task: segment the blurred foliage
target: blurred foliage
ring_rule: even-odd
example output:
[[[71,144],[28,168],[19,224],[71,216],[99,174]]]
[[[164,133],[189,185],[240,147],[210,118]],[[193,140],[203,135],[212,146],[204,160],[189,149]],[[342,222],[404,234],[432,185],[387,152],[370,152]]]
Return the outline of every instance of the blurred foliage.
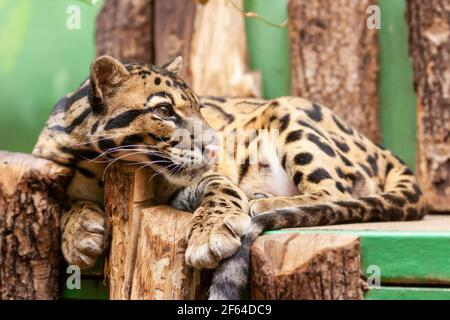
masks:
[[[96,5],[84,4],[77,0],[0,0],[0,150],[30,152],[53,106],[62,96],[75,89],[88,76],[89,66],[94,55],[94,27],[96,14],[101,5],[99,0]],[[67,28],[68,6],[76,4],[80,9],[80,28],[72,30]]]

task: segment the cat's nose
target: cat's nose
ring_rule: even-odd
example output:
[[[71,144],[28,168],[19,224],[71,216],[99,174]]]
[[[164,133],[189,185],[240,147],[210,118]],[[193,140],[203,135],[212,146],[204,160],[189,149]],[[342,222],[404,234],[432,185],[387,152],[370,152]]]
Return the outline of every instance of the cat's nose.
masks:
[[[203,155],[206,161],[211,162],[217,157],[217,152],[218,150],[217,146],[210,144],[207,145],[203,147]]]

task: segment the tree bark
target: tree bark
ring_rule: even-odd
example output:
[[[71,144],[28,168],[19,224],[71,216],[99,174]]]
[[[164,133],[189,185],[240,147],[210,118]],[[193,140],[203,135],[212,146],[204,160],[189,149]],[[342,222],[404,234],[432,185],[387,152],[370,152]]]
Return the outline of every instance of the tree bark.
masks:
[[[30,155],[16,153],[0,152],[0,300],[15,299],[58,299],[58,286],[60,239],[59,220],[65,200],[65,190],[73,175],[71,170],[44,159],[37,158]]]
[[[130,300],[143,299],[148,300],[187,299],[202,298],[206,297],[209,274],[194,271],[186,266],[184,259],[184,254],[187,244],[186,238],[188,227],[192,214],[176,210],[166,206],[154,206],[158,191],[154,188],[158,183],[149,183],[153,175],[152,170],[136,170],[115,164],[108,172],[105,181],[105,201],[106,213],[111,224],[112,234],[108,264],[109,275],[110,299]]]
[[[126,62],[153,63],[153,43],[152,32],[153,34],[152,15],[153,5],[152,0],[106,0],[102,8],[97,17],[96,40],[96,56],[109,55]]]
[[[377,83],[378,77],[378,47],[377,30],[368,28],[366,22],[369,15],[366,11],[370,4],[376,4],[376,0],[290,0],[288,4],[289,32],[291,47],[292,81],[292,94],[304,97],[322,104],[332,109],[345,120],[375,142],[380,142]]]
[[[349,299],[358,300],[363,298],[363,289],[364,285],[361,261],[361,249],[358,237],[351,235],[305,234],[287,234],[265,235],[258,238],[251,250],[251,299],[302,300],[328,300]]]
[[[410,0],[407,7],[407,15],[410,37],[410,52],[413,63],[415,88],[417,93],[417,176],[427,196],[431,209],[438,211],[450,211],[450,3],[446,0],[432,0],[428,1]]]
[[[189,65],[191,44],[193,31],[196,8],[196,3],[191,0],[187,1],[171,0],[153,0],[154,4],[154,29],[155,59],[154,63],[157,65],[162,65],[170,61],[179,56],[183,56],[183,68],[181,76],[186,82],[190,84],[192,79]]]

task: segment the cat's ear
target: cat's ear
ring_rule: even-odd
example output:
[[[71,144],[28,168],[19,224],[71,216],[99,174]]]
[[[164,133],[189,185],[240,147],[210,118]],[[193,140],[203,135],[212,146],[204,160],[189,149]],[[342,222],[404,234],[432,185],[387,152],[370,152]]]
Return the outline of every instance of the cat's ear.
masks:
[[[179,56],[172,60],[172,61],[165,64],[161,67],[179,76],[180,74],[181,76],[182,66],[182,60],[183,60],[181,56]]]
[[[95,112],[100,110],[104,104],[106,97],[114,95],[120,85],[131,76],[130,74],[122,63],[115,59],[109,56],[101,56],[94,60],[90,69],[90,75],[91,87],[90,94],[91,104]]]

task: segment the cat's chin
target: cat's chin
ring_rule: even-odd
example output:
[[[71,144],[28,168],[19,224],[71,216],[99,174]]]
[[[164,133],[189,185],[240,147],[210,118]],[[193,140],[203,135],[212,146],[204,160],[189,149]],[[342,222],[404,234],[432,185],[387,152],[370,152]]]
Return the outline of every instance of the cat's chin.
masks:
[[[197,182],[205,172],[207,172],[212,166],[208,164],[202,164],[194,167],[186,167],[181,169],[176,175],[168,173],[164,174],[165,178],[171,183],[178,186],[185,187],[193,184]]]

